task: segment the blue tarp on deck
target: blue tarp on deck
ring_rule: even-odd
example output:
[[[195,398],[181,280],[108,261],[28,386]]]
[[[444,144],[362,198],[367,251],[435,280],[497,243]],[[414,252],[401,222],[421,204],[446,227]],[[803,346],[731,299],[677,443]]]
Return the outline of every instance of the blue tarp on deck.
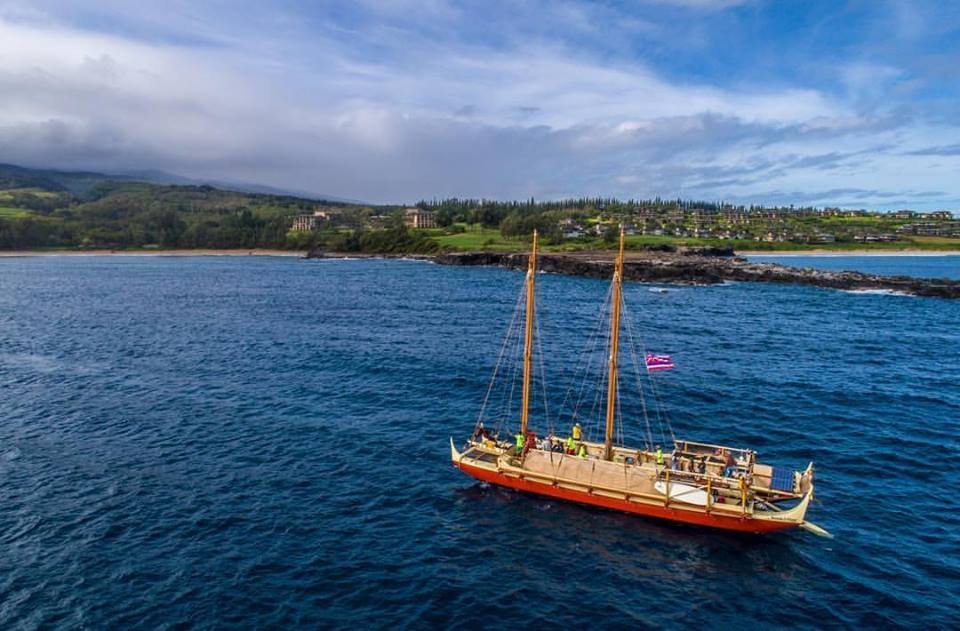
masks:
[[[773,489],[790,492],[793,492],[793,471],[788,469],[778,468],[774,467],[772,470],[771,487]]]

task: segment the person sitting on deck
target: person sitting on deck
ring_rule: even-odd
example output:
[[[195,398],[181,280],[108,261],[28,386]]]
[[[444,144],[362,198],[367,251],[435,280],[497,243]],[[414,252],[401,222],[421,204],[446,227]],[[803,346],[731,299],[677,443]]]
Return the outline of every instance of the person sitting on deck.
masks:
[[[579,447],[579,452],[578,454],[579,458],[586,458],[587,454],[587,450],[584,444],[581,443]]]
[[[576,445],[573,436],[569,436],[566,442],[566,454],[575,454]]]
[[[582,430],[581,426],[578,422],[573,425],[571,435],[574,441],[582,441]]]
[[[681,470],[680,461],[680,456],[679,452],[675,450],[672,455],[672,459],[671,466],[672,470],[677,471]]]
[[[736,469],[736,461],[731,452],[727,451],[725,454],[725,458],[724,463],[725,464],[724,475],[726,477],[732,476]]]
[[[655,461],[657,466],[663,466],[665,461],[664,458],[664,454],[661,446],[657,444],[655,454]]]
[[[697,471],[701,474],[705,474],[707,469],[706,460],[706,456],[702,456],[697,466]]]
[[[515,435],[516,445],[516,455],[520,455],[523,449],[525,443],[525,439],[523,433],[519,432]]]
[[[481,421],[476,428],[473,437],[475,440],[492,439],[492,436],[489,429],[485,428],[483,422]]]

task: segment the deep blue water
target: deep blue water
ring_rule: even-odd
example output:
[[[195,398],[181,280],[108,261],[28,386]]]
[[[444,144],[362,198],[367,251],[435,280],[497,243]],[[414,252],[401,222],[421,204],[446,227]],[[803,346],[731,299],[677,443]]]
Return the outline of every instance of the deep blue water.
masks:
[[[658,380],[679,435],[754,446],[764,459],[795,468],[818,463],[818,499],[808,517],[837,535],[830,541],[800,531],[765,537],[731,535],[550,501],[477,484],[449,465],[447,439],[471,431],[523,277],[517,272],[400,261],[308,261],[285,258],[0,258],[0,627],[84,627],[255,626],[519,628],[589,622],[604,626],[814,627],[904,625],[957,626],[960,615],[960,301],[849,293],[814,288],[743,283],[655,292],[631,283],[625,297],[650,349],[671,353],[679,367]],[[608,286],[598,280],[542,275],[539,282],[547,374],[573,363]],[[627,434],[637,436],[636,410],[626,406]]]
[[[830,270],[845,270],[876,274],[894,275],[901,274],[919,277],[960,279],[960,255],[920,255],[902,256],[864,255],[858,256],[827,254],[825,255],[792,255],[788,256],[766,255],[759,255],[747,257],[752,261],[761,262],[773,262],[796,267],[809,267]]]

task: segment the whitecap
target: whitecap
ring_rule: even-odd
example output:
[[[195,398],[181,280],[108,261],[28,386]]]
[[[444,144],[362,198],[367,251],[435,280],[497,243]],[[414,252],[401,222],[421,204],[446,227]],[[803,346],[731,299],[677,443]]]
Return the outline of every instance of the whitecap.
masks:
[[[916,297],[914,294],[892,289],[881,289],[844,289],[838,290],[844,293],[864,295],[889,295],[893,296]]]

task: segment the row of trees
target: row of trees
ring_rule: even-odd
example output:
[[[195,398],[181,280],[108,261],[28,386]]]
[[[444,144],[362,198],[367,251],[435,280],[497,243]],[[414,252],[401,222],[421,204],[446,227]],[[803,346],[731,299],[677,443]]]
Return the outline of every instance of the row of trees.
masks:
[[[265,219],[246,211],[217,220],[204,219],[188,221],[173,211],[160,211],[121,222],[96,222],[31,216],[11,218],[0,218],[0,249],[21,249],[51,247],[88,247],[133,248],[151,245],[158,245],[168,248],[283,248],[289,246],[287,237],[288,221],[282,217]]]

